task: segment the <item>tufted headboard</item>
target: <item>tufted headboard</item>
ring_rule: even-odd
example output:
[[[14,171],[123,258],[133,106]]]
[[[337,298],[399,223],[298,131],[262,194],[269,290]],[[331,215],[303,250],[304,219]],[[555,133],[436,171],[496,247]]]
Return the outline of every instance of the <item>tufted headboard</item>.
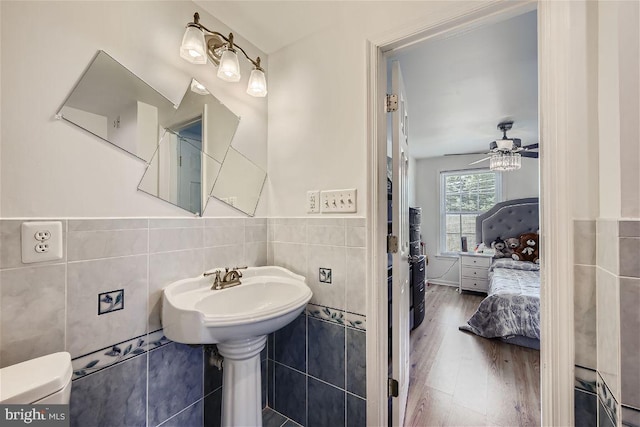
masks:
[[[538,232],[539,228],[539,198],[525,198],[505,201],[497,204],[486,212],[480,215],[476,219],[476,235],[478,240],[488,246],[498,237],[505,239],[511,237],[517,237],[521,234],[529,232]]]

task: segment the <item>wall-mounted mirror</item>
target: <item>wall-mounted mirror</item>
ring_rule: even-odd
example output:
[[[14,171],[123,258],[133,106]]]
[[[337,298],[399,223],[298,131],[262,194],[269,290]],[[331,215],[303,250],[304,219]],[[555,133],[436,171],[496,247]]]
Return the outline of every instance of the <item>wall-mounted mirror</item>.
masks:
[[[99,51],[57,114],[61,118],[79,127],[148,162],[151,160],[159,140],[160,127],[175,114],[175,108],[171,102],[103,51]]]
[[[266,172],[252,162],[232,147],[228,151],[214,185],[211,195],[244,212],[255,212],[266,177]]]
[[[231,146],[240,118],[218,100],[201,84],[192,79],[178,108],[142,80],[104,52],[99,51],[57,114],[61,118],[89,132],[146,161],[148,166],[139,184],[140,190],[201,216],[210,197],[215,197],[250,216],[254,214],[266,176],[265,172]]]

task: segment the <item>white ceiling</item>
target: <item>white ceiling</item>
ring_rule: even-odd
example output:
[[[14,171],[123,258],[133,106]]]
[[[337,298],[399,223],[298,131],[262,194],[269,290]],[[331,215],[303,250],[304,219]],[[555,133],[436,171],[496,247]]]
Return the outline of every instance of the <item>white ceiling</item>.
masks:
[[[523,145],[538,142],[537,71],[537,43],[536,12],[535,11],[466,32],[425,41],[394,52],[392,58],[400,61],[407,90],[411,154],[417,158],[432,157],[452,153],[487,150],[490,142],[502,136],[496,127],[501,120],[510,119],[516,123],[508,136],[521,138]],[[215,1],[197,0],[196,3],[268,54],[332,25],[341,2],[335,1]]]
[[[490,142],[502,136],[496,125],[502,120],[509,119],[514,121],[513,130],[506,135],[522,139],[522,145],[538,142],[537,71],[537,44],[536,11],[519,16],[465,33],[436,40],[428,40],[401,50],[391,57],[400,61],[407,94],[411,154],[418,158],[439,156],[444,154],[486,150]]]
[[[265,53],[270,54],[305,37],[332,25],[341,2],[337,1],[234,1],[193,0],[196,4],[240,34]]]

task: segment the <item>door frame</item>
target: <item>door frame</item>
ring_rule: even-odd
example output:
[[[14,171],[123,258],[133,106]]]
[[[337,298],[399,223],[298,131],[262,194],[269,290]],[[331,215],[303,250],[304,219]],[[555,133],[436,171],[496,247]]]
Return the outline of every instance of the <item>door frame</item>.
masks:
[[[367,425],[386,425],[388,418],[387,391],[388,363],[387,350],[388,340],[388,298],[386,285],[386,237],[387,233],[386,214],[386,114],[384,110],[384,97],[386,93],[386,59],[384,53],[463,27],[468,29],[537,9],[538,19],[538,47],[540,176],[541,251],[544,255],[541,271],[541,384],[541,421],[543,426],[574,425],[574,352],[572,200],[570,191],[574,166],[571,162],[569,149],[570,125],[567,116],[572,102],[570,67],[572,41],[580,41],[582,35],[569,24],[576,10],[571,2],[542,1],[518,2],[494,1],[478,4],[447,16],[435,16],[430,23],[395,29],[367,42],[367,236],[368,242],[367,273]]]

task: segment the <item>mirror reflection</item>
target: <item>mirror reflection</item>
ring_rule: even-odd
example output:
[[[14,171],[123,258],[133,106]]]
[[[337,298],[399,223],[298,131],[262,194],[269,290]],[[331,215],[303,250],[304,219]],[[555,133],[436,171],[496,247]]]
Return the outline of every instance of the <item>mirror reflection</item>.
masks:
[[[138,189],[173,204],[195,214],[201,214],[209,194],[212,190],[214,181],[220,169],[220,164],[202,152],[202,121],[199,117],[197,120],[187,123],[174,130],[167,130],[164,134],[152,159],[147,168]]]
[[[211,195],[240,210],[251,215],[255,212],[266,177],[266,172],[245,157],[236,150],[231,147],[226,156],[214,185]]]
[[[232,146],[233,141],[240,119],[196,80],[192,80],[177,108],[158,92],[103,51],[99,51],[59,111],[59,117],[105,140],[147,162],[147,169],[139,184],[138,189],[198,215],[202,214],[210,197],[214,197],[249,215],[254,215],[267,172],[250,161]]]
[[[148,162],[155,152],[159,138],[160,128],[175,112],[174,106],[163,96],[104,52],[100,50],[57,114],[63,119]]]

